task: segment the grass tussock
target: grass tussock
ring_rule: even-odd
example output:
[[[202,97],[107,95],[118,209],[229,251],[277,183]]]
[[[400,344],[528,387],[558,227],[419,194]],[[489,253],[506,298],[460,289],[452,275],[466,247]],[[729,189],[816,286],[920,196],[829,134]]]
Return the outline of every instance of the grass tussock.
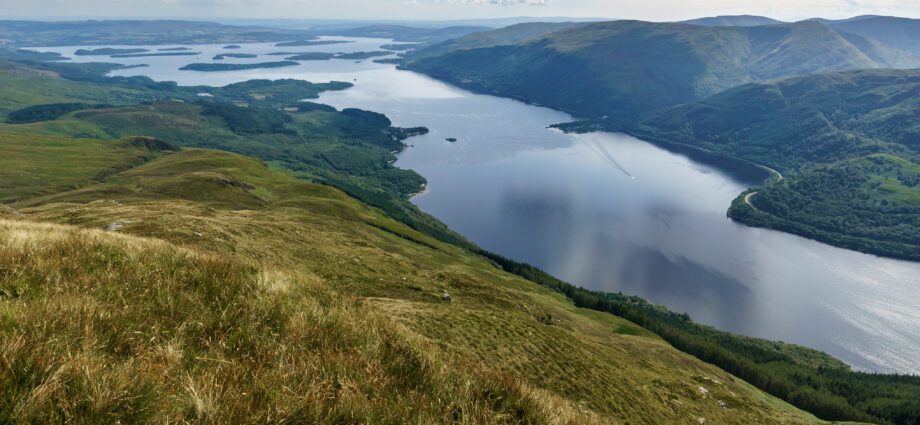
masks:
[[[595,423],[593,415],[546,391],[534,389],[508,375],[490,372],[443,352],[367,307],[359,299],[337,293],[316,276],[277,270],[177,247],[162,241],[47,224],[0,221],[0,416],[12,423],[149,423],[154,422],[247,423]]]

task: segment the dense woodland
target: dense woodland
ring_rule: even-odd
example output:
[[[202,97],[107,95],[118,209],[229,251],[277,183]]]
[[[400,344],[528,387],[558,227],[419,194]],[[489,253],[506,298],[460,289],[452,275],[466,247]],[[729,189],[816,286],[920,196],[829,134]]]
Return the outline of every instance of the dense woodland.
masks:
[[[808,76],[771,83],[744,85],[696,103],[677,107],[657,114],[628,131],[653,142],[676,143],[698,147],[721,154],[745,159],[777,169],[786,178],[772,180],[745,201],[747,193],[738,198],[729,212],[732,217],[748,224],[776,228],[860,251],[913,260],[920,259],[920,193],[918,178],[920,151],[920,124],[914,118],[920,107],[920,74],[916,71],[889,71],[877,70]]]
[[[730,216],[748,224],[783,230],[857,250],[920,261],[920,167],[896,156],[883,154],[869,156],[811,169],[758,190],[749,197],[750,204],[744,201],[746,193],[734,202],[729,212]]]

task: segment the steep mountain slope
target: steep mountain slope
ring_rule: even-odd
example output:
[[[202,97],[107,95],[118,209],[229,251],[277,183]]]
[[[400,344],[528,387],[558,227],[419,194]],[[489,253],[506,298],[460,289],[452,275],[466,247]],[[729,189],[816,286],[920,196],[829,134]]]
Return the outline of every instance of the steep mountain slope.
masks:
[[[524,23],[513,25],[499,29],[479,32],[453,39],[431,46],[416,54],[415,58],[437,56],[460,50],[516,44],[561,30],[583,26],[589,24],[584,22],[565,22],[555,23],[536,22],[532,23]]]
[[[0,237],[15,242],[0,269],[0,309],[0,347],[12,347],[0,359],[0,383],[0,416],[24,423],[56,421],[62,417],[99,422],[177,419],[204,422],[361,422],[560,423],[663,423],[713,421],[732,423],[810,423],[815,419],[751,388],[747,382],[825,418],[911,424],[920,415],[920,379],[858,373],[825,354],[799,346],[734,335],[691,322],[690,318],[626,295],[595,293],[564,283],[532,267],[482,251],[467,242],[444,243],[452,233],[435,220],[421,232],[417,222],[359,202],[334,189],[304,180],[323,181],[313,174],[289,171],[282,155],[272,164],[223,152],[177,148],[156,138],[131,136],[156,132],[179,144],[210,140],[227,149],[240,140],[268,151],[301,136],[300,144],[349,145],[353,156],[376,156],[375,144],[395,143],[388,120],[380,114],[302,102],[296,109],[287,103],[323,86],[289,80],[255,81],[210,90],[214,102],[167,102],[198,90],[141,79],[99,78],[77,66],[65,71],[91,82],[61,79],[40,68],[18,83],[31,86],[53,79],[66,90],[54,101],[67,104],[99,87],[132,88],[121,102],[147,102],[111,108],[91,106],[61,115],[57,105],[28,105],[24,109],[50,111],[37,122],[0,125],[0,168],[17,183],[0,192],[1,217],[32,222],[53,222],[156,238],[177,246],[192,261],[201,253],[216,264],[180,263],[163,250],[144,255],[110,246],[87,245],[97,233],[76,232],[47,248],[37,234],[63,235],[67,229],[28,224]],[[59,323],[92,327],[66,327],[63,338],[49,340],[44,330],[61,328]],[[360,193],[403,200],[392,187]],[[342,174],[342,178],[379,177],[374,167],[366,175]],[[179,295],[151,297],[141,287]],[[75,297],[81,310],[57,308]],[[140,287],[123,284],[121,277],[143,279]],[[156,363],[163,352],[179,362]],[[236,273],[240,263],[258,275]],[[250,108],[230,107],[230,101],[250,103]],[[145,323],[166,324],[148,330]],[[143,242],[129,237],[130,247]]]
[[[787,177],[734,204],[732,215],[746,222],[790,231],[862,251],[919,260],[920,254],[920,130],[920,71],[876,70],[817,75],[738,87],[699,102],[666,110],[645,121],[632,132],[650,140],[686,144],[753,161],[779,170]]]
[[[837,29],[837,33],[864,54],[883,67],[903,69],[915,68],[918,67],[918,58],[920,58],[920,53],[900,46],[894,46],[884,43],[873,38]]]
[[[767,17],[751,15],[725,15],[723,16],[706,17],[684,21],[681,23],[704,26],[742,26],[740,27],[780,24],[784,22]]]
[[[397,25],[384,25],[380,24],[354,28],[323,30],[320,34],[353,37],[367,37],[392,39],[396,41],[436,43],[451,39],[465,36],[472,33],[493,30],[489,27],[479,26],[453,26],[442,28],[427,28]]]
[[[665,24],[634,21],[614,21],[587,25],[551,33],[544,37],[512,45],[454,51],[436,57],[427,57],[424,49],[410,56],[406,67],[474,89],[522,99],[570,111],[585,117],[607,116],[623,122],[631,122],[649,111],[701,99],[743,83],[821,72],[912,65],[920,65],[920,59],[852,34],[847,37],[818,22],[746,27],[710,27],[682,24]]]
[[[845,20],[835,21],[826,21],[827,24],[840,31],[860,35],[864,37],[876,40],[888,46],[910,52],[916,55],[920,55],[920,20],[907,18],[880,16],[861,16]]]
[[[751,56],[747,61],[747,68],[753,81],[766,80],[821,72],[888,67],[895,66],[890,63],[877,61],[838,33],[821,24],[810,22],[776,26],[751,27],[746,31],[751,48]],[[885,55],[881,53],[873,53],[877,60],[885,60]],[[880,46],[875,47],[880,50],[885,50]]]
[[[300,181],[251,159],[227,153],[192,149],[173,153],[81,188],[17,202],[15,221],[0,221],[2,341],[0,414],[21,423],[61,420],[144,422],[171,419],[222,422],[335,422],[588,423],[655,423],[706,420],[730,423],[816,423],[815,419],[672,347],[635,325],[611,315],[576,308],[558,294],[500,270],[481,258],[427,237],[330,188]],[[38,139],[21,142],[40,151],[46,146]],[[29,163],[29,167],[60,167],[54,163]],[[1,159],[5,170],[15,165]],[[79,227],[43,224],[50,221]]]

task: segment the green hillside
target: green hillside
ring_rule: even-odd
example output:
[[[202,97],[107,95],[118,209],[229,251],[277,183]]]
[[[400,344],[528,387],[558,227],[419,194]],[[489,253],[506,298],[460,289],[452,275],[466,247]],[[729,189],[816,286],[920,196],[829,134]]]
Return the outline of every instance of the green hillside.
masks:
[[[676,349],[638,326],[615,316],[578,308],[560,294],[504,272],[482,258],[418,233],[332,188],[305,182],[253,159],[216,151],[189,149],[170,154],[73,190],[50,194],[42,187],[34,190],[38,198],[16,201],[0,223],[0,341],[4,348],[0,373],[0,415],[16,423],[70,421],[94,423],[183,421],[204,422],[297,422],[616,423],[654,423],[705,420],[730,423],[815,423],[819,421]],[[52,175],[67,163],[29,163]],[[19,142],[41,152],[48,145],[38,137]],[[17,163],[6,161],[9,143],[0,145],[2,168],[15,168]]]
[[[786,177],[751,195],[738,198],[730,214],[746,223],[781,229],[850,248],[878,254],[918,260],[920,251],[920,122],[916,119],[920,106],[920,71],[856,71],[796,78],[777,82],[745,85],[696,103],[664,111],[645,121],[631,132],[652,141],[692,145],[729,156],[746,159],[779,170]]]
[[[176,145],[222,149],[257,157],[296,172],[302,177],[335,186],[401,220],[442,239],[462,243],[463,239],[432,218],[422,213],[408,201],[408,196],[423,189],[424,179],[413,171],[398,169],[391,165],[405,138],[426,132],[424,128],[395,129],[386,117],[375,113],[353,109],[338,111],[327,106],[302,101],[324,90],[338,90],[350,87],[348,83],[313,84],[297,80],[253,80],[221,87],[180,87],[172,83],[154,82],[144,77],[106,78],[100,74],[110,68],[89,64],[44,65],[33,67],[6,62],[7,72],[0,71],[0,81],[8,81],[7,90],[15,95],[19,109],[7,112],[16,116],[25,111],[48,122],[35,127],[58,136],[75,137],[89,136],[112,139],[137,135],[152,136]],[[103,106],[95,102],[132,106]],[[45,96],[53,90],[58,96]],[[38,104],[24,107],[29,101]]]
[[[419,52],[412,52],[414,58],[438,56],[455,51],[497,46],[518,44],[536,38],[542,37],[554,32],[566,29],[580,27],[588,24],[581,22],[564,22],[556,23],[535,22],[517,24],[494,30],[478,32],[461,37],[455,38],[430,46]]]
[[[696,25],[655,23],[635,21],[615,21],[591,24],[556,32],[516,44],[453,51],[439,56],[428,57],[425,49],[411,53],[405,67],[476,90],[517,98],[572,112],[583,117],[608,117],[619,122],[632,122],[649,112],[678,104],[695,101],[744,83],[822,72],[872,68],[920,66],[920,58],[855,34],[842,35],[825,25],[815,22],[747,27],[709,27]],[[488,37],[488,33],[474,35],[480,38]],[[445,46],[432,46],[435,52]]]
[[[889,46],[907,51],[920,56],[920,20],[900,17],[876,16],[861,16],[849,19],[837,21],[828,21],[827,24],[841,31],[856,34],[879,41]]]
[[[535,268],[483,252],[418,210],[402,210],[408,196],[387,176],[413,173],[383,165],[403,139],[423,129],[397,129],[381,114],[304,102],[293,105],[285,94],[336,87],[289,81],[255,81],[209,90],[214,98],[185,97],[196,90],[142,79],[101,79],[91,73],[67,71],[87,81],[75,81],[28,66],[9,64],[15,75],[32,75],[18,90],[46,100],[27,88],[52,77],[64,89],[44,116],[26,102],[34,122],[0,124],[0,176],[13,182],[0,188],[0,417],[14,423],[75,422],[145,422],[433,423],[822,423],[789,403],[827,419],[909,423],[920,417],[920,379],[852,372],[842,362],[808,348],[720,332],[634,297],[590,292],[554,279]],[[119,106],[96,106],[103,98],[92,95],[99,87],[132,88]],[[89,106],[61,113],[58,105],[84,102]]]

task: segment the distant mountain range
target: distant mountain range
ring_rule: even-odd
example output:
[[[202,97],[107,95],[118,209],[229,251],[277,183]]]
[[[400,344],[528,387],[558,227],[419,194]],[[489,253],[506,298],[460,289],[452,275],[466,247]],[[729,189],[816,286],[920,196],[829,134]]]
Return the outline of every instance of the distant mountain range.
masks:
[[[784,23],[771,18],[751,15],[733,15],[729,16],[720,16],[700,18],[684,21],[682,23],[705,26],[756,26],[778,24]]]
[[[516,44],[544,36],[557,31],[584,26],[591,23],[577,22],[563,22],[557,23],[538,22],[534,23],[522,23],[495,30],[476,32],[462,37],[456,38],[434,45],[416,53],[414,58],[427,57],[434,57],[455,51]]]
[[[323,30],[317,31],[317,34],[353,37],[362,37],[391,39],[396,41],[437,43],[479,32],[489,31],[494,28],[482,26],[452,26],[437,28],[418,27],[401,25],[368,25],[358,27]]]
[[[865,35],[837,26],[814,21],[753,26],[709,26],[680,23],[653,23],[637,21],[614,21],[588,24],[525,24],[488,32],[480,32],[410,53],[406,67],[477,90],[526,100],[569,111],[585,117],[609,116],[629,121],[657,109],[701,99],[740,84],[824,72],[880,68],[907,68],[920,66],[920,55]],[[732,21],[727,17],[719,19],[723,22]]]
[[[840,21],[830,21],[826,23],[838,30],[859,35],[873,39],[892,47],[904,50],[920,56],[920,20],[894,17],[874,16],[863,16]]]
[[[865,15],[841,20],[835,20],[816,18],[809,20],[822,23],[842,32],[850,33],[873,39],[889,46],[911,52],[915,54],[920,54],[920,20],[907,18],[871,15]],[[768,17],[745,15],[738,16],[721,16],[702,18],[686,21],[682,23],[706,26],[754,26],[780,24],[785,23]]]
[[[260,42],[300,39],[314,36],[314,34],[304,31],[278,29],[274,28],[233,26],[212,22],[173,20],[102,20],[49,22],[0,20],[0,45],[5,43],[20,46],[128,45],[147,45]]]
[[[920,54],[920,20],[907,18],[871,15],[865,15],[846,19],[834,20],[818,18],[811,19],[808,21],[820,22],[841,32],[850,33],[873,39],[889,46],[916,54]],[[702,18],[685,21],[683,23],[706,26],[755,26],[779,24],[785,23],[768,17],[746,15],[720,16]]]
[[[587,17],[546,17],[521,16],[519,17],[472,19],[425,20],[365,20],[343,19],[221,19],[217,21],[228,25],[269,27],[280,28],[325,31],[381,25],[399,26],[432,29],[452,27],[486,27],[494,29],[523,23],[594,22],[610,20],[609,18]]]
[[[185,44],[267,42],[297,40],[306,40],[326,35],[357,37],[384,38],[405,41],[436,43],[474,33],[491,30],[495,27],[468,25],[439,27],[428,27],[384,24],[338,25],[316,28],[285,28],[261,26],[237,26],[211,22],[172,20],[143,21],[139,20],[108,20],[49,22],[31,21],[0,21],[0,45],[4,42],[20,46],[100,45]]]

